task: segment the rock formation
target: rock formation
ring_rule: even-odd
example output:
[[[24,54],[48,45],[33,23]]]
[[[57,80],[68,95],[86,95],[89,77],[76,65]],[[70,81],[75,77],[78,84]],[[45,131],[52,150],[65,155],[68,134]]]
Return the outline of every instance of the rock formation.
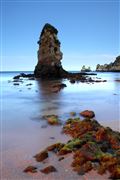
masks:
[[[81,71],[82,72],[91,72],[91,70],[90,66],[86,67],[87,66],[83,65]]]
[[[67,73],[62,67],[61,62],[63,54],[62,53],[60,50],[60,42],[57,37],[58,31],[56,28],[49,24],[45,24],[41,33],[40,36],[38,43],[39,44],[38,55],[38,62],[36,67],[35,68],[35,72],[34,70],[35,77],[48,78],[61,78],[63,76]]]
[[[116,59],[113,63],[101,65],[99,63],[96,67],[96,71],[105,72],[120,72],[120,56],[119,56],[117,57],[116,58]]]

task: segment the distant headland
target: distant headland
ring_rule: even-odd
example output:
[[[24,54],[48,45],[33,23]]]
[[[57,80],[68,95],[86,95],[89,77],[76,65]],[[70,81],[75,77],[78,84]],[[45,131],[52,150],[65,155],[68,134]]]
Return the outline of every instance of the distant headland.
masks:
[[[105,72],[120,72],[120,56],[118,56],[118,58],[117,56],[115,60],[112,64],[112,61],[110,64],[106,64],[102,65],[98,64],[96,67],[96,71]]]

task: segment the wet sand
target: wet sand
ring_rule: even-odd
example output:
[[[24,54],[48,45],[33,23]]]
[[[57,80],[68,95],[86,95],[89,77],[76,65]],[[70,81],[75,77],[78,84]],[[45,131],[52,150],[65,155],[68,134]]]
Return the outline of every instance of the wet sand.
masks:
[[[38,169],[46,166],[41,163],[37,163],[33,157],[37,153],[47,147],[47,146],[57,142],[66,142],[71,138],[61,133],[62,126],[54,126],[47,125],[46,121],[42,119],[42,116],[48,114],[58,114],[63,122],[69,117],[70,117],[69,112],[73,111],[77,112],[77,116],[79,116],[79,112],[86,109],[89,109],[94,111],[96,115],[96,119],[103,125],[108,126],[115,130],[120,131],[120,115],[119,108],[120,98],[119,100],[120,92],[120,83],[114,80],[120,79],[120,73],[116,73],[114,74],[103,74],[98,76],[103,77],[109,81],[103,83],[87,84],[81,83],[77,84],[71,84],[67,81],[63,81],[68,86],[62,90],[58,93],[52,93],[50,90],[50,85],[57,82],[44,82],[32,81],[26,80],[18,86],[14,86],[13,83],[8,83],[8,81],[14,74],[2,78],[2,121],[1,125],[2,135],[2,159],[1,180],[32,179],[52,179],[50,180],[56,179],[65,180],[69,179],[92,180],[93,178],[97,180],[108,180],[108,174],[101,176],[92,171],[84,176],[78,176],[70,167],[72,155],[59,162],[57,157],[52,154],[50,158],[46,161],[48,162],[56,167],[58,171],[57,173],[52,173],[49,175],[45,175],[40,172],[33,174],[28,173],[28,174],[22,172],[29,165],[37,165]],[[33,83],[30,87],[25,85],[29,83]],[[41,128],[42,125],[48,126],[45,128]],[[50,137],[54,137],[56,139],[51,139]]]

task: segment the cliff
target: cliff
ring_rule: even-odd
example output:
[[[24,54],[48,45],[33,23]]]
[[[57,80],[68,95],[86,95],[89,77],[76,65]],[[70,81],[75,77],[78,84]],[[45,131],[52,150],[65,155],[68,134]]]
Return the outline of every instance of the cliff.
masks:
[[[105,72],[120,72],[120,56],[119,56],[117,57],[116,58],[116,59],[113,63],[101,65],[99,63],[96,67],[96,71]]]
[[[61,62],[63,54],[62,53],[60,50],[60,42],[57,37],[58,31],[56,28],[49,24],[45,24],[40,35],[40,37],[38,42],[39,48],[37,53],[38,55],[38,62],[35,68],[34,73],[35,77],[40,78],[38,77],[45,78],[60,78],[66,74],[68,73],[62,68],[62,66]]]

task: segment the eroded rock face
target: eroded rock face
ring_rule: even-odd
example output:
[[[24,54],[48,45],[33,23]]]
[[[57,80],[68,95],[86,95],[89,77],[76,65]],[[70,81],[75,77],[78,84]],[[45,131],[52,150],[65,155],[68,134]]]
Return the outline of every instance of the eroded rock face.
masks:
[[[63,70],[61,63],[62,57],[63,55],[61,51],[60,50],[60,42],[57,37],[58,31],[56,28],[49,24],[45,24],[42,31],[38,42],[39,46],[38,53],[38,63],[35,69],[34,73],[36,77],[47,78],[58,78],[62,76],[66,71]]]
[[[113,63],[101,65],[99,63],[96,67],[96,71],[109,72],[120,72],[120,56],[119,56],[117,57],[116,58],[116,59]]]

